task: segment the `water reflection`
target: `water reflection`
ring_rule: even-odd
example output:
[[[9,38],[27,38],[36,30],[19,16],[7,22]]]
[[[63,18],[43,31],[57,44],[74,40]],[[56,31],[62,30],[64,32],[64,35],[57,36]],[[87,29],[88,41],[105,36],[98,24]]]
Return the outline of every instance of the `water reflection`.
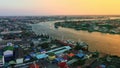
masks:
[[[92,51],[96,51],[96,50],[101,52],[109,54],[116,55],[120,56],[120,48],[119,50],[120,46],[120,35],[114,34],[109,34],[105,33],[95,32],[90,33],[86,31],[77,31],[73,29],[67,28],[63,28],[61,27],[57,29],[55,29],[53,24],[55,23],[52,22],[50,23],[43,23],[32,25],[33,26],[33,30],[37,33],[39,34],[42,33],[46,33],[57,38],[61,39],[65,38],[63,39],[71,39],[77,41],[81,40],[87,42],[89,45],[89,50]]]

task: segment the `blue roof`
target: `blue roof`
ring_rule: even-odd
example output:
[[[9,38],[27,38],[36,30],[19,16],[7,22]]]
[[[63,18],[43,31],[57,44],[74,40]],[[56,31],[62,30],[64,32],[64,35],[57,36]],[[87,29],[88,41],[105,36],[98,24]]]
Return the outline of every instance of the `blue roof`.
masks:
[[[75,55],[78,56],[80,58],[84,57],[86,55],[82,53],[80,53]]]
[[[104,64],[100,65],[100,67],[105,68],[106,68],[106,65],[102,65]]]
[[[61,58],[56,58],[56,60],[59,62],[65,59]]]
[[[24,57],[26,58],[31,58],[29,55],[27,56]]]
[[[25,56],[24,60],[25,58],[25,62],[26,61],[30,60],[32,58],[28,55],[26,56]]]
[[[40,53],[41,52],[45,51],[45,49],[40,49]]]
[[[40,59],[48,57],[48,55],[44,54],[37,54],[36,57],[38,59]]]
[[[30,56],[35,57],[36,55],[36,53],[32,52],[31,51]]]

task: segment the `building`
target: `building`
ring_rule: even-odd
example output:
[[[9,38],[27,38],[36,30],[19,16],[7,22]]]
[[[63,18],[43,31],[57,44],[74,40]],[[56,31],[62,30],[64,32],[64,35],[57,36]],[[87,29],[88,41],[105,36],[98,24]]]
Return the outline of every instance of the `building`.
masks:
[[[3,55],[4,57],[5,62],[8,62],[14,59],[13,55],[13,51],[14,47],[12,46],[6,46],[4,49]]]

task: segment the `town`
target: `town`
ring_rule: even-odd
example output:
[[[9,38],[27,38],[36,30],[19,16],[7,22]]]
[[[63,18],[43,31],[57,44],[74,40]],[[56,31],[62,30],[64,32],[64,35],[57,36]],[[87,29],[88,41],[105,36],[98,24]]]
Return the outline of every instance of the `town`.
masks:
[[[49,34],[42,33],[38,35],[32,31],[32,27],[28,24],[35,24],[37,21],[39,24],[40,20],[38,19],[45,19],[42,21],[46,21],[50,20],[50,18],[53,20],[53,18],[51,17],[50,17],[46,19],[46,17],[7,17],[0,17],[0,56],[0,67],[3,68],[119,68],[120,66],[120,58],[116,56],[113,56],[106,54],[101,53],[97,51],[93,52],[91,52],[87,49],[89,49],[89,44],[85,43],[84,41],[80,41],[76,42],[72,40],[62,40],[54,38],[48,35]],[[75,25],[76,24],[71,23],[71,24]],[[39,20],[36,20],[37,19]]]

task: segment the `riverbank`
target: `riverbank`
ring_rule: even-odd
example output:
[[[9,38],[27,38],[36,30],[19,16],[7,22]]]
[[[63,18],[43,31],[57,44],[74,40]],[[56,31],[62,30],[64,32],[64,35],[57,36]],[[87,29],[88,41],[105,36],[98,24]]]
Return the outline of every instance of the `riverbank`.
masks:
[[[110,64],[112,64],[112,66],[114,66],[115,68],[119,68],[119,64],[117,62],[119,62],[119,61],[116,61],[119,60],[119,57],[116,56],[112,56],[104,53],[101,53],[99,52],[99,58],[97,57],[97,58],[91,58],[83,61],[83,60],[78,60],[78,62],[74,62],[74,63],[72,63],[73,65],[71,65],[72,68],[74,68],[72,66],[76,67],[76,66],[74,66],[74,65],[80,65],[82,68],[86,68],[86,66],[89,66],[89,67],[95,68],[100,66],[105,66],[107,68],[111,67],[111,65]],[[94,54],[97,55],[98,54],[98,52],[93,52],[93,56]],[[83,63],[78,63],[79,61]],[[113,61],[114,61],[114,64],[113,64]],[[72,52],[71,50],[70,52]],[[87,53],[89,53],[88,51]],[[73,59],[74,60],[74,58]],[[116,59],[118,59],[116,60]],[[84,62],[86,62],[84,63]],[[109,63],[111,63],[109,64]]]
[[[120,47],[119,42],[120,36],[115,34],[114,35],[110,34],[106,34],[97,32],[94,32],[90,33],[86,31],[77,31],[73,29],[60,27],[61,28],[55,29],[54,27],[54,23],[56,22],[44,22],[44,24],[42,23],[32,25],[33,29],[33,32],[34,30],[36,34],[45,33],[46,33],[51,36],[55,38],[62,39],[60,40],[64,39],[67,40],[65,39],[70,39],[75,41],[79,41],[80,40],[85,41],[88,45],[89,43],[89,51],[96,51],[96,50],[103,53],[114,55],[120,56],[120,52],[119,47]]]
[[[3,18],[0,23],[1,28],[0,29],[1,34],[0,35],[0,46],[1,44],[0,51],[0,67],[2,68],[6,67],[17,68],[21,68],[36,67],[57,68],[61,66],[62,63],[63,65],[64,63],[65,67],[76,68],[79,66],[80,67],[85,68],[89,67],[94,68],[101,66],[105,66],[108,68],[111,64],[115,67],[118,68],[119,66],[120,68],[119,63],[120,58],[116,56],[112,56],[108,53],[108,52],[112,53],[109,50],[113,51],[112,54],[115,54],[113,50],[117,48],[112,47],[104,46],[109,43],[111,44],[113,42],[109,42],[115,40],[117,36],[114,35],[113,37],[108,35],[106,39],[106,33],[105,35],[98,33],[90,33],[86,31],[79,31],[81,32],[76,31],[73,29],[67,29],[62,27],[57,29],[54,28],[54,24],[55,22],[48,21],[44,19],[44,20],[38,19],[41,17],[24,17],[14,20],[12,19],[15,17],[6,17],[8,18]],[[102,55],[101,52],[106,53],[110,55],[105,55],[107,54]],[[48,22],[39,23],[37,23],[41,21],[46,21]],[[32,29],[30,25],[26,25],[31,23],[32,25]],[[120,41],[117,41],[116,44]],[[98,46],[101,45],[100,47]],[[107,43],[106,41],[107,39]]]
[[[88,20],[78,21],[71,21],[57,22],[54,24],[56,28],[60,27],[71,28],[77,30],[82,30],[90,32],[98,32],[105,33],[116,34],[120,34],[120,22],[119,24],[120,20],[118,19],[113,19],[115,20],[111,19],[113,20],[110,19],[108,20],[92,20],[86,21]]]

